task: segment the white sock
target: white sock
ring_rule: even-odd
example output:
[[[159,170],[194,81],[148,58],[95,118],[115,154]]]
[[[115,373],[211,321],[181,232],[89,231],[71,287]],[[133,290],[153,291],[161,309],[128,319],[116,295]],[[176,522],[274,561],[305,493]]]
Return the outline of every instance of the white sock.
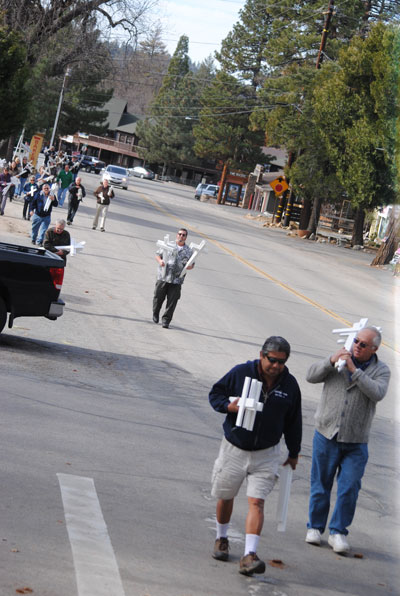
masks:
[[[244,554],[245,556],[251,552],[255,552],[256,554],[260,536],[255,534],[246,534],[245,545],[245,550]]]
[[[220,524],[217,520],[216,525],[216,530],[217,536],[216,534],[216,539],[218,539],[222,537],[226,537],[228,536],[228,532],[229,522],[225,524]]]

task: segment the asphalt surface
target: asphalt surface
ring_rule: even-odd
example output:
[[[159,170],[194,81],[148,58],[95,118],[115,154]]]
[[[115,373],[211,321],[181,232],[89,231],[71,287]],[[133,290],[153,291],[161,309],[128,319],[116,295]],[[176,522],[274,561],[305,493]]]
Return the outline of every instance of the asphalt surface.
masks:
[[[86,240],[84,252],[68,259],[62,295],[67,305],[63,317],[53,323],[45,319],[21,318],[0,336],[2,482],[1,486],[0,595],[31,593],[46,596],[218,596],[319,596],[399,594],[399,410],[398,406],[399,282],[387,269],[369,268],[372,255],[288,236],[285,231],[266,228],[238,208],[195,202],[192,190],[174,184],[133,179],[129,191],[116,189],[116,198],[110,208],[105,233],[90,229],[95,210],[93,191],[100,177],[83,173],[87,195],[69,231],[77,241]],[[233,559],[225,564],[210,558],[214,540],[215,503],[210,494],[210,475],[221,437],[223,417],[210,408],[207,397],[211,385],[236,363],[256,358],[264,339],[273,333],[285,336],[293,346],[288,368],[297,377],[303,393],[304,435],[301,461],[295,471],[286,532],[276,532],[277,489],[268,497],[259,554],[268,564],[265,574],[247,579],[236,572],[243,549],[246,500],[244,489],[236,499],[230,532]],[[353,549],[347,557],[335,555],[325,541],[321,547],[305,545],[313,417],[321,389],[304,381],[308,365],[338,348],[332,328],[346,327],[364,315],[383,328],[384,343],[378,353],[394,372],[389,392],[377,409],[370,441],[370,457],[349,539]],[[151,304],[156,272],[155,242],[183,225],[189,229],[188,242],[206,240],[206,249],[186,280],[170,330],[152,323]],[[0,220],[0,238],[29,245],[29,223],[22,220],[22,203],[13,202]],[[66,205],[54,214],[66,217]]]

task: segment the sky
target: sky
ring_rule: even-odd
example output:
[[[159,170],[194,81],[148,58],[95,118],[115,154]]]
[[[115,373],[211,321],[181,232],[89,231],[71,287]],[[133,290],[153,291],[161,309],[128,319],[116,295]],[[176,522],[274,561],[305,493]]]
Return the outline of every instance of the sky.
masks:
[[[186,34],[189,38],[189,55],[192,61],[200,62],[215,51],[220,49],[221,42],[226,36],[238,20],[239,10],[245,6],[245,0],[160,0],[160,15],[164,28],[163,40],[170,54],[174,52],[180,36]]]

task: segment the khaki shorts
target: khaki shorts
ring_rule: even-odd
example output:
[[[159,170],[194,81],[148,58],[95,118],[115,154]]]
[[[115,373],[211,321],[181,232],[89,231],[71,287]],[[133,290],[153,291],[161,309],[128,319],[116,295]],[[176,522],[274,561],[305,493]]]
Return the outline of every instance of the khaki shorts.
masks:
[[[277,480],[280,455],[280,443],[268,449],[253,451],[247,451],[237,448],[223,437],[219,453],[214,465],[212,476],[212,496],[221,499],[228,500],[233,498],[237,495],[242,484],[246,478],[247,484],[246,493],[248,497],[263,499],[271,492]]]

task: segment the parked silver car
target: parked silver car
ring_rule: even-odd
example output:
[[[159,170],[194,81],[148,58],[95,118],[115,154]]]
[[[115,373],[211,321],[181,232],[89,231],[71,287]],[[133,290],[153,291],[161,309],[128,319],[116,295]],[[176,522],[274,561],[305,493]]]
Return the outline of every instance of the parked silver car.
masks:
[[[128,181],[129,177],[127,169],[123,167],[114,165],[108,165],[105,169],[102,175],[102,180],[107,179],[110,185],[119,186],[126,190],[128,189]]]
[[[129,169],[129,171],[130,175],[144,179],[151,179],[151,180],[155,178],[155,176],[154,172],[146,167],[142,166],[136,166],[136,167]]]
[[[196,187],[195,194],[195,199],[199,200],[202,194],[215,197],[217,196],[219,187],[217,185],[211,184],[207,184],[201,183]]]

